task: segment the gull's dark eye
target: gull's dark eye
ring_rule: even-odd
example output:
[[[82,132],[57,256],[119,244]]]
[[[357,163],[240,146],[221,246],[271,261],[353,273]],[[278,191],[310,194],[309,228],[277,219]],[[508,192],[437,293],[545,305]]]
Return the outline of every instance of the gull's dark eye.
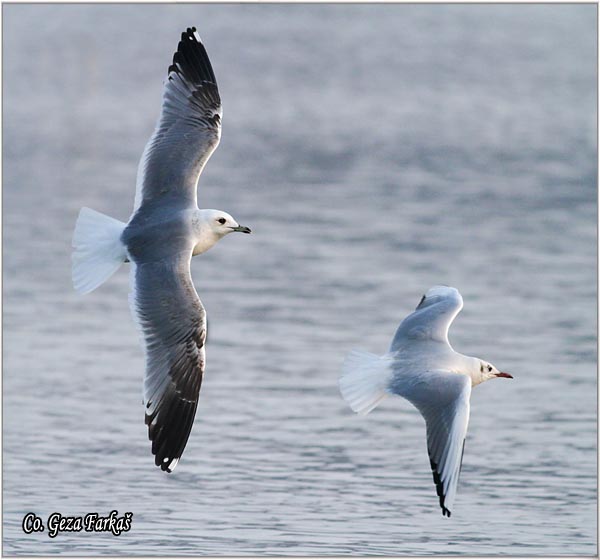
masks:
[[[226,223],[226,219],[224,218],[219,218],[217,221],[222,225]]]
[[[492,370],[492,366],[488,365],[487,368],[488,372],[491,372]]]

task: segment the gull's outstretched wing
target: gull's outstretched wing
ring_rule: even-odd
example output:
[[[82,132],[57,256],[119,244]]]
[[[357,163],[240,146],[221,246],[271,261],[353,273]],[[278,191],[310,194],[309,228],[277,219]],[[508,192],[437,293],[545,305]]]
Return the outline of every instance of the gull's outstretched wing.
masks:
[[[443,371],[428,371],[412,376],[396,376],[390,387],[390,391],[407,399],[420,411],[426,421],[428,454],[443,515],[450,516],[456,493],[469,418],[471,386],[471,379],[466,375]]]
[[[461,295],[455,288],[444,286],[435,286],[428,290],[421,300],[415,311],[402,321],[396,332],[390,348],[390,352],[401,350],[405,344],[413,344],[415,340],[432,340],[448,344],[448,330],[452,322],[463,307],[463,301]]]
[[[207,53],[194,28],[188,28],[182,35],[164,86],[162,110],[157,126],[144,151],[138,169],[134,212],[143,204],[158,202],[161,198],[169,196],[179,197],[184,204],[196,206],[196,194],[198,178],[205,164],[220,141],[222,112],[220,98],[214,74]]]
[[[130,307],[142,336],[142,343],[145,349],[146,365],[144,389],[145,421],[148,427],[155,463],[164,471],[171,472],[175,467],[185,448],[195,416],[205,363],[206,322],[204,309],[193,286],[190,273],[191,249],[178,254],[172,258],[159,261],[132,263],[131,278]]]

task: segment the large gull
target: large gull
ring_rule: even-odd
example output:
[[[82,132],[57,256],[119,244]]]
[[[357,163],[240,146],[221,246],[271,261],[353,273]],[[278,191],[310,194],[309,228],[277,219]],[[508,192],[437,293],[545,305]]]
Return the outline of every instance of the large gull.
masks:
[[[418,409],[426,421],[427,445],[433,477],[443,515],[450,517],[456,493],[469,417],[471,388],[483,382],[497,377],[512,378],[510,374],[502,372],[486,361],[456,353],[448,342],[448,328],[463,306],[462,296],[455,288],[444,286],[433,286],[422,298],[415,311],[403,320],[397,330],[387,354],[380,356],[357,350],[350,353],[344,363],[339,385],[343,397],[352,409],[359,414],[367,414],[389,394],[403,396]]]
[[[193,285],[190,272],[191,258],[208,250],[224,236],[232,232],[250,233],[250,229],[239,225],[227,212],[197,208],[197,184],[201,171],[220,141],[222,109],[215,77],[206,51],[194,28],[189,28],[182,34],[165,82],[161,114],[154,132],[146,146],[138,168],[134,211],[127,224],[85,207],[80,211],[73,237],[72,271],[74,287],[79,293],[89,293],[104,282],[125,262],[131,262],[129,302],[132,314],[140,331],[146,362],[143,396],[146,422],[156,465],[169,473],[175,468],[184,450],[194,421],[205,365],[206,320],[205,311]]]

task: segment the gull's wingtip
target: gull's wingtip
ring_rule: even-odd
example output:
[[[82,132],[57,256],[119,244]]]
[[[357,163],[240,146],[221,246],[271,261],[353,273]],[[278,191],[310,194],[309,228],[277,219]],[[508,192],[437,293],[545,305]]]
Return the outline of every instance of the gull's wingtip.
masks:
[[[170,459],[166,457],[161,461],[158,456],[155,459],[155,464],[160,467],[162,471],[171,474],[179,462],[179,458]]]
[[[463,302],[462,297],[458,289],[450,286],[442,285],[435,285],[428,289],[426,293],[422,297],[416,308],[418,310],[440,301],[453,301],[462,308]]]
[[[459,296],[460,298],[460,293],[458,289],[454,287],[446,285],[435,285],[430,288],[425,295],[426,297],[439,296],[445,297],[452,296]]]
[[[172,62],[167,71],[167,79],[170,80],[173,72],[181,75],[185,79],[196,86],[200,86],[204,82],[211,82],[216,85],[216,79],[209,58],[202,40],[195,27],[189,27],[181,33],[181,37],[176,50],[173,56]]]
[[[195,26],[185,28],[187,29],[181,33],[181,35],[179,47],[180,47],[184,44],[189,42],[194,43],[198,43],[203,46],[203,42]]]

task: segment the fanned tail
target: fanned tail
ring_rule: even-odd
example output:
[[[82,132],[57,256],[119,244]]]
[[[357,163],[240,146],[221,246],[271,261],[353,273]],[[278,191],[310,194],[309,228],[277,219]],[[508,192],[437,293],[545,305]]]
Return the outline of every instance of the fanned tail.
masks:
[[[74,231],[72,245],[74,250],[72,254],[72,279],[75,290],[83,294],[91,292],[109,278],[127,259],[127,253],[125,247],[120,238],[126,224],[89,208],[83,207],[80,212]]]
[[[343,398],[354,411],[362,415],[366,415],[372,410],[388,395],[387,388],[392,375],[391,362],[386,356],[381,357],[365,351],[353,350],[346,358],[342,367],[342,374],[339,380],[339,387]]]

